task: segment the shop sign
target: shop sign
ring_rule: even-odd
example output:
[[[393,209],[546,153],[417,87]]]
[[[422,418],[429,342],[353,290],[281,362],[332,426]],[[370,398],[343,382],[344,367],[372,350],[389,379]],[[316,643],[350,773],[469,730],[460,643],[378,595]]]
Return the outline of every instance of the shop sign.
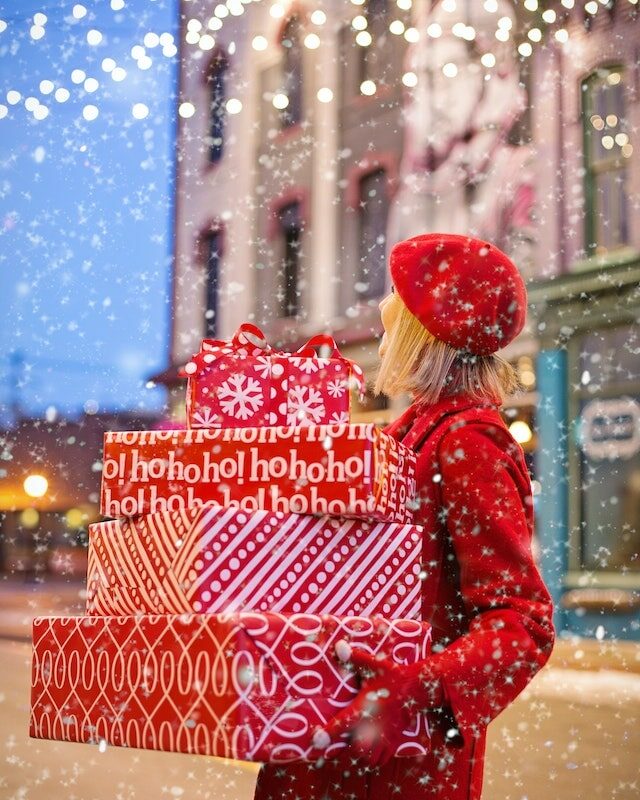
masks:
[[[629,459],[640,451],[640,404],[632,398],[624,397],[611,399],[597,399],[590,402],[584,407],[579,422],[579,443],[586,456],[595,460]]]

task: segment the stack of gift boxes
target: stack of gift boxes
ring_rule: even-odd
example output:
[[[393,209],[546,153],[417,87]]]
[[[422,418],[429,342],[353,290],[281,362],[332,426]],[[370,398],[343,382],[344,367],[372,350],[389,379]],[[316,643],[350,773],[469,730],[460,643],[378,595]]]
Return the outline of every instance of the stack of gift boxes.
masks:
[[[184,368],[187,375],[187,430],[106,433],[104,447],[101,513],[113,519],[90,526],[86,616],[35,619],[30,733],[33,737],[118,745],[264,761],[303,760],[310,752],[314,732],[354,698],[359,678],[338,656],[341,642],[409,664],[429,654],[431,630],[420,618],[421,529],[412,524],[415,454],[370,424],[350,424],[350,387],[363,387],[363,374],[322,335],[293,355],[270,349],[259,330],[246,323],[230,342],[204,340],[200,353]],[[430,738],[426,717],[417,713],[397,754],[414,755],[426,752]],[[330,744],[327,754],[347,745],[344,738]],[[327,344],[332,352],[321,359],[315,350]]]

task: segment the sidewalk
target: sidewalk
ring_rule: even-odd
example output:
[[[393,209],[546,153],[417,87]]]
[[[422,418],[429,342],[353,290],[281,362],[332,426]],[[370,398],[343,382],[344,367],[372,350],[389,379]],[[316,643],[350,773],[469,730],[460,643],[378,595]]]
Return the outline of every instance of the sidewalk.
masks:
[[[550,661],[519,696],[489,727],[483,799],[490,800],[573,800],[583,796],[601,800],[636,800],[640,784],[640,644],[627,642],[586,640],[577,638],[559,639]],[[95,746],[28,739],[28,730],[31,618],[41,614],[83,613],[84,589],[82,583],[37,585],[0,583],[0,670],[3,675],[0,696],[1,741],[0,760],[6,765],[0,778],[0,797],[19,798],[27,793],[32,800],[46,800],[71,793],[79,800],[107,800],[114,797],[155,797],[161,800],[190,797],[215,797],[219,800],[251,800],[258,765],[177,754],[109,747],[103,754]]]
[[[0,638],[31,642],[31,624],[34,617],[50,615],[83,614],[86,596],[84,582],[66,583],[67,582],[28,583],[15,580],[0,581]]]

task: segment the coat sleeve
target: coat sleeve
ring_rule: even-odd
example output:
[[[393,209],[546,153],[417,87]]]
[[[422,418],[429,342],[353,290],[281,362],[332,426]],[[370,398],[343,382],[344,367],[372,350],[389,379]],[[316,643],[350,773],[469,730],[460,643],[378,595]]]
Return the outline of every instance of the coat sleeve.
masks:
[[[555,640],[552,600],[532,557],[531,534],[533,515],[529,482],[505,448],[497,445],[490,432],[480,426],[469,424],[448,433],[442,438],[439,461],[441,472],[442,511],[458,565],[460,598],[470,619],[468,630],[429,659],[427,677],[445,699],[435,724],[445,724],[448,744],[461,747],[467,737],[476,735],[520,693],[549,658]]]

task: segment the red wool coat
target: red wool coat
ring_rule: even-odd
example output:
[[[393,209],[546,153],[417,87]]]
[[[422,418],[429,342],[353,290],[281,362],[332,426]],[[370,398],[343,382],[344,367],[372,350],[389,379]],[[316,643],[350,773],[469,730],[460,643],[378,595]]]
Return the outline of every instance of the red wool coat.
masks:
[[[394,758],[384,766],[373,768],[344,754],[318,768],[312,764],[264,765],[259,774],[254,800],[388,800],[392,797],[449,800],[478,800],[481,795],[487,725],[515,698],[550,657],[555,637],[551,598],[532,557],[533,510],[530,481],[521,447],[512,438],[495,405],[477,403],[461,393],[430,406],[415,404],[385,430],[418,452],[417,483],[420,503],[415,522],[425,526],[423,554],[426,576],[423,586],[423,618],[433,624],[434,653],[430,659],[430,670],[442,687],[447,705],[430,713],[432,751],[421,758]],[[445,741],[445,732],[457,728],[459,734]]]

